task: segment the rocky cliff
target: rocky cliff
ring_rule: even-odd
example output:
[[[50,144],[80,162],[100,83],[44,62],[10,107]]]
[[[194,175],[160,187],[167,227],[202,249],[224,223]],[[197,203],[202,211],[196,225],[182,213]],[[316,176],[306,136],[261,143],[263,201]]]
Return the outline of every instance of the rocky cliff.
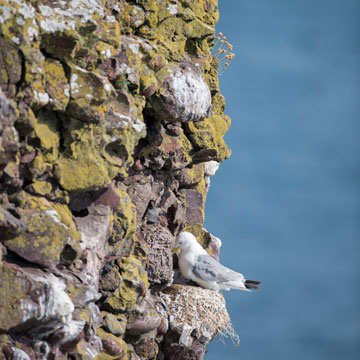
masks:
[[[209,182],[219,163],[231,154],[222,138],[231,122],[224,114],[225,101],[219,90],[216,60],[210,53],[214,44],[214,28],[218,17],[217,0],[68,0],[0,0],[0,359],[203,359],[206,344],[219,333],[231,330],[223,297],[218,293],[183,284],[177,273],[176,259],[171,253],[177,233],[185,228],[195,234],[212,255],[218,256],[218,240],[203,229],[204,208]]]

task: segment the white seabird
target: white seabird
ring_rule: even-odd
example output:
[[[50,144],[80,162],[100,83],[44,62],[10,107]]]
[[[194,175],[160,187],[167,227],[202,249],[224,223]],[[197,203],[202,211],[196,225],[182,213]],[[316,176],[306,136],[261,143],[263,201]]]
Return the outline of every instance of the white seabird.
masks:
[[[197,241],[194,235],[188,232],[181,232],[178,236],[176,241],[175,248],[181,248],[181,253],[179,257],[179,266],[181,274],[187,279],[195,282],[201,286],[201,287],[218,291],[221,290],[230,290],[230,288],[247,291],[251,291],[251,289],[258,289],[259,281],[249,280],[245,279],[243,275],[225,267],[207,253]]]

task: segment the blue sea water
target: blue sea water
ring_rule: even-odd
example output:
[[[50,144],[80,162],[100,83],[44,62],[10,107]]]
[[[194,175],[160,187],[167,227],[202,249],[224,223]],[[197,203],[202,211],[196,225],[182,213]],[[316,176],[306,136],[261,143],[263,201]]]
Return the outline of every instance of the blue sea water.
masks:
[[[219,171],[212,179],[207,201],[205,227],[223,241],[221,262],[244,273],[248,278],[263,281],[261,291],[249,293],[235,291],[225,292],[228,310],[241,341],[239,348],[234,347],[230,339],[224,344],[217,339],[208,348],[207,360],[223,359],[256,360],[320,360],[360,360],[360,86],[360,0],[219,0],[220,16],[216,31],[222,31],[234,46],[235,60],[220,78],[221,90],[227,101],[226,113],[232,118],[232,125],[225,139],[233,153],[230,159],[221,164]]]

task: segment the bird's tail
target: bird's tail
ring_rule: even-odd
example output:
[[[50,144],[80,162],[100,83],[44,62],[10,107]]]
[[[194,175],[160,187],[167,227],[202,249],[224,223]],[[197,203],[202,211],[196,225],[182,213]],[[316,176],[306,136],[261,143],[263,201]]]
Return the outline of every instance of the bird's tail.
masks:
[[[246,280],[245,283],[245,287],[248,289],[259,289],[259,286],[256,286],[262,283],[261,282],[252,280]]]

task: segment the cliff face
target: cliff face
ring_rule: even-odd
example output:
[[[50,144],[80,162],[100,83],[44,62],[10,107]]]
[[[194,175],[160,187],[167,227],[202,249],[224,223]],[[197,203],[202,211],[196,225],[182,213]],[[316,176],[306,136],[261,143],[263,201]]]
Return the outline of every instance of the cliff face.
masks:
[[[174,275],[172,250],[177,233],[183,228],[194,233],[211,254],[218,255],[218,244],[215,238],[203,229],[204,207],[210,176],[214,174],[218,164],[231,154],[222,138],[231,122],[223,113],[225,104],[219,89],[215,60],[211,54],[218,12],[216,0],[143,0],[136,1],[110,0],[78,0],[64,1],[42,0],[0,0],[0,302],[0,359],[202,359],[207,343],[220,331],[226,331],[230,325],[222,296],[210,291],[182,285],[170,286]]]

